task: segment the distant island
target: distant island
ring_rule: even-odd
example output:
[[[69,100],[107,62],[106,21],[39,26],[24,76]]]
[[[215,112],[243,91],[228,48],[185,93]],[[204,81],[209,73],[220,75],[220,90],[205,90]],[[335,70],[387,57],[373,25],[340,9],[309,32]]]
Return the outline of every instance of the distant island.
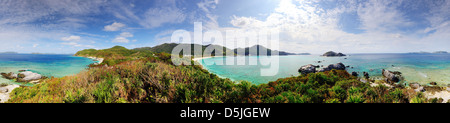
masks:
[[[410,52],[410,54],[446,54],[449,52],[445,51],[441,51],[429,52],[422,51],[418,52]]]
[[[0,52],[0,54],[19,54],[16,52]]]
[[[297,53],[294,55],[311,55],[311,53]]]
[[[338,53],[331,51],[325,53],[321,56],[330,57],[339,57],[346,56],[346,55],[342,53]]]

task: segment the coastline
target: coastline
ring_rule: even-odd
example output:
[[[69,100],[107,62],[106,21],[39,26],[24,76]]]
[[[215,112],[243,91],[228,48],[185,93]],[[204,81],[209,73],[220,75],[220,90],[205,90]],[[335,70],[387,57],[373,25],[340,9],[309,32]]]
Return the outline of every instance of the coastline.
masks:
[[[9,85],[1,87],[0,88],[0,103],[4,103],[8,101],[10,98],[10,93],[15,89],[21,87],[21,85],[15,84],[9,84]],[[77,57],[82,57],[92,59],[94,61],[96,61],[97,62],[92,64],[97,65],[98,65],[102,63],[103,63],[104,59],[105,58],[92,57],[88,56],[90,57],[79,56]],[[30,81],[29,83],[38,84],[42,80],[32,80],[34,81]]]
[[[8,101],[10,98],[10,93],[16,88],[20,87],[20,85],[12,84],[7,86],[1,87],[0,88],[0,103],[4,103]]]
[[[90,57],[84,57],[86,58],[93,59],[93,60],[98,62],[93,64],[97,65],[103,63],[104,59],[105,58],[92,57],[88,56]]]

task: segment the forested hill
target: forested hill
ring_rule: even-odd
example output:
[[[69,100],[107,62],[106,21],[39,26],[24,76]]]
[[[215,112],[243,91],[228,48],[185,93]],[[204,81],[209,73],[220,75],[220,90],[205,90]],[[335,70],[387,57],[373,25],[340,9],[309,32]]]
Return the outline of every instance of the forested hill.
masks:
[[[215,49],[219,49],[218,53],[219,52],[228,55],[233,54],[233,55],[237,54],[238,49],[241,49],[245,51],[245,55],[250,55],[255,56],[259,55],[259,51],[262,50],[266,50],[268,51],[268,55],[276,54],[283,55],[297,55],[294,53],[290,53],[282,51],[272,50],[260,45],[256,45],[251,47],[234,49],[232,50],[228,48],[222,46],[216,45],[209,45],[189,44],[182,44],[170,43],[167,43],[153,47],[150,47],[136,48],[132,50],[139,51],[149,51],[159,53],[163,52],[170,53],[171,53],[174,48],[179,45],[182,47],[191,47],[191,55],[202,55],[204,51],[212,52],[211,56],[212,55],[214,55],[216,51],[213,50]],[[197,46],[202,47],[202,52],[194,52],[194,47]],[[250,52],[248,51],[254,51],[252,50],[257,51],[256,53]],[[213,48],[208,48],[206,47],[213,46]]]

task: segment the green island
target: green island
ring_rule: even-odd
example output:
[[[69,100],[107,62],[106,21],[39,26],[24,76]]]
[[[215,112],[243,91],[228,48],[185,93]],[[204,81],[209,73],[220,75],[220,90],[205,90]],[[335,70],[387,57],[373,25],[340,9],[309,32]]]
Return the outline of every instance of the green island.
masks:
[[[12,90],[8,103],[440,103],[445,101],[441,98],[426,98],[423,92],[417,91],[410,87],[399,85],[393,86],[384,80],[377,80],[369,82],[362,82],[360,78],[353,76],[344,70],[334,70],[305,74],[281,79],[265,84],[256,85],[246,81],[236,82],[219,77],[196,65],[184,66],[174,66],[171,60],[171,54],[148,49],[127,49],[120,46],[116,46],[109,49],[98,50],[92,49],[83,50],[76,53],[74,56],[104,58],[103,62],[98,64],[92,64],[85,70],[75,75],[58,78],[45,78],[42,82],[31,87],[20,87]],[[426,86],[427,90],[439,91],[445,88],[437,86]],[[166,48],[161,48],[165,51],[171,51]]]

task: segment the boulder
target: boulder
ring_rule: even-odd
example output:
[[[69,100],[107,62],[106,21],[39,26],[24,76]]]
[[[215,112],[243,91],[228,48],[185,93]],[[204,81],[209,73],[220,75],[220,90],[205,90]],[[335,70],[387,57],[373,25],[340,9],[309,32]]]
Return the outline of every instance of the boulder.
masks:
[[[383,68],[382,73],[382,75],[385,77],[387,82],[392,83],[396,83],[400,81],[401,81],[402,77],[400,72],[394,71],[393,72],[388,70],[384,70]]]
[[[435,82],[430,82],[430,85],[437,85],[437,83]]]
[[[35,73],[34,73],[30,71],[25,71],[27,72],[22,72],[18,74],[18,82],[28,82],[30,81],[42,79],[42,75]]]
[[[352,74],[352,76],[358,77],[358,73],[353,71]]]
[[[367,79],[371,78],[370,77],[368,72],[363,72],[363,76]]]
[[[326,67],[320,69],[319,72],[323,72],[333,70],[333,69],[338,70],[345,70],[346,68],[346,66],[342,63],[338,63],[336,64],[331,64]]]
[[[8,73],[9,74],[5,73],[1,73],[2,76],[7,79],[13,79],[18,78],[18,75],[12,72]]]
[[[316,68],[319,66],[315,66],[311,64],[303,66],[297,71],[303,75],[306,75],[310,73],[315,73],[316,72]]]

